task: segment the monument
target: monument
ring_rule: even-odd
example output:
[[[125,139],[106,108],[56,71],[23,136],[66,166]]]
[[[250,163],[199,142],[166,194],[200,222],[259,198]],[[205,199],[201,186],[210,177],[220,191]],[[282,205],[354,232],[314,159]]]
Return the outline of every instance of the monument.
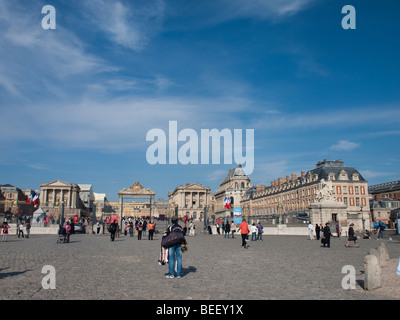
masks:
[[[337,202],[333,194],[333,188],[332,181],[328,180],[321,179],[320,181],[321,187],[320,185],[319,191],[316,197],[315,202],[310,205],[310,220],[313,225],[318,224],[324,226],[327,222],[331,223],[331,232],[335,234],[335,227],[332,223],[334,222],[338,222],[340,226],[348,226],[349,220],[348,222],[347,205],[341,202]]]

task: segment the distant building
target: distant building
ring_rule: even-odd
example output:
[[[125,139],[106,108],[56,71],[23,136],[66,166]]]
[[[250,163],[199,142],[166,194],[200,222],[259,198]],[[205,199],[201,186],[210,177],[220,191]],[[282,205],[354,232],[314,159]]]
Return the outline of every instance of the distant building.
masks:
[[[79,193],[79,197],[82,202],[83,207],[86,211],[91,212],[93,212],[95,198],[93,190],[91,184],[78,184],[78,185],[80,189]]]
[[[29,197],[35,190],[27,189],[22,190],[16,187],[9,184],[4,185],[0,185],[0,213],[8,212],[6,214],[16,214],[24,216],[31,216],[35,209],[33,203],[31,202],[26,203],[26,201]]]
[[[308,212],[312,204],[319,201],[324,188],[330,186],[326,192],[330,193],[333,201],[340,202],[347,206],[347,217],[343,218],[339,223],[344,226],[348,225],[348,221],[361,220],[368,226],[369,218],[368,183],[355,168],[345,167],[341,160],[332,161],[326,160],[318,162],[315,168],[306,172],[302,171],[299,177],[295,174],[274,180],[270,186],[258,186],[251,192],[247,192],[242,200],[242,205],[248,208],[248,211],[243,213],[251,216],[264,215],[275,215],[285,213],[301,213]],[[338,217],[333,214],[328,221],[337,221]]]
[[[178,205],[178,216],[182,219],[185,215],[189,217],[197,220],[204,216],[204,207],[210,203],[210,193],[211,189],[198,183],[192,183],[194,184],[187,183],[185,186],[181,185],[174,190],[168,193],[170,209],[169,215],[175,215],[173,207]]]
[[[229,171],[227,176],[221,181],[220,186],[216,191],[214,195],[215,199],[215,212],[216,218],[229,217],[229,218],[233,217],[233,207],[240,207],[242,199],[245,194],[251,187],[250,183],[250,179],[244,172],[240,163],[238,166],[230,170]],[[229,199],[230,203],[229,208],[225,207],[225,198]]]
[[[400,216],[400,180],[389,182],[369,186],[368,190],[371,197],[370,203],[371,213],[372,218],[374,222],[382,221],[392,228],[396,221]]]
[[[62,210],[62,205],[63,203],[64,215],[65,219],[71,218],[75,215],[81,216],[80,200],[79,195],[80,190],[79,185],[56,180],[56,181],[41,184],[40,201],[40,206],[43,211],[49,216],[56,220],[61,216]]]
[[[395,181],[379,184],[369,186],[368,190],[372,197],[377,201],[378,201],[384,198],[388,198],[394,200],[400,200],[400,180],[396,180],[398,181]]]

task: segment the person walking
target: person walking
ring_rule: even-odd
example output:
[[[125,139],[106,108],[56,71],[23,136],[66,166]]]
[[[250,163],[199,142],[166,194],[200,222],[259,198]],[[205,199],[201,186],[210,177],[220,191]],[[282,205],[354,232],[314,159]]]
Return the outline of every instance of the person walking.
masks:
[[[327,222],[323,230],[323,238],[324,242],[323,243],[323,247],[328,246],[326,247],[330,248],[330,239],[331,237],[330,224],[328,223]]]
[[[110,239],[111,241],[115,241],[115,235],[117,231],[117,224],[115,220],[113,220],[109,227]]]
[[[186,242],[186,239],[181,243],[179,243],[169,248],[168,265],[168,273],[165,278],[175,278],[175,273],[174,271],[176,262],[176,278],[181,278],[182,274],[182,244]],[[172,224],[168,226],[164,234],[167,236],[171,233],[180,232],[184,233],[183,229],[178,223],[178,217],[174,216],[171,220]]]
[[[153,240],[153,236],[155,231],[155,223],[154,221],[150,221],[148,227],[149,227],[149,231],[148,240]]]
[[[239,226],[240,234],[241,232],[242,242],[242,247],[246,248],[246,249],[248,248],[248,244],[246,242],[247,236],[248,238],[249,230],[248,225],[245,219],[243,219],[243,220]]]
[[[2,234],[3,232],[2,240],[3,242],[7,242],[8,234],[9,234],[9,230],[10,226],[8,225],[7,221],[4,221],[2,227]]]
[[[21,234],[22,234],[22,238],[24,238],[24,231],[23,233],[24,227],[23,222],[21,221],[18,227],[18,237],[19,239]]]
[[[147,220],[144,220],[143,224],[142,225],[142,229],[143,229],[142,233],[143,237],[146,237],[147,235]]]
[[[195,236],[195,222],[194,224],[193,219],[190,223],[189,228],[189,236]]]
[[[385,227],[385,226],[380,220],[378,227],[378,239],[383,239],[383,234]]]
[[[262,237],[263,231],[263,225],[262,227],[261,222],[258,222],[257,229],[257,241],[263,241]]]
[[[66,232],[67,236],[67,242],[68,244],[70,240],[71,230],[71,226],[69,221],[67,221],[65,227]]]
[[[231,226],[232,240],[234,237],[234,235],[236,231],[236,223],[233,221],[232,220]]]
[[[315,227],[316,236],[317,240],[320,240],[320,236],[321,228],[317,223]]]
[[[348,230],[348,241],[346,245],[344,246],[349,247],[350,242],[353,241],[354,241],[355,246],[358,247],[360,246],[356,243],[357,237],[355,235],[354,228],[353,230],[354,223],[351,223]]]
[[[139,222],[137,229],[138,233],[138,240],[141,240],[142,236],[143,227],[142,222]]]
[[[253,223],[250,228],[252,236],[251,239],[251,241],[256,241],[257,230],[257,226],[256,228],[255,223]]]
[[[314,240],[314,227],[311,222],[309,222],[308,227],[309,236],[310,240]]]
[[[134,235],[134,225],[132,219],[129,223],[129,233],[130,237],[133,237]]]
[[[97,225],[97,236],[100,232],[100,223],[98,220]]]
[[[230,229],[230,225],[228,221],[225,226],[224,232],[225,230],[224,238],[228,238],[229,240]]]
[[[31,227],[30,220],[28,220],[26,224],[26,238],[29,238],[30,234],[30,231]]]

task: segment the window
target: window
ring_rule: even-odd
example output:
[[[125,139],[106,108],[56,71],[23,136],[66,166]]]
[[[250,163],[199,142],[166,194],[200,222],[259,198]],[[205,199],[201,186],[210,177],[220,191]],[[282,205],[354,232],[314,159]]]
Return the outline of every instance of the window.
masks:
[[[347,186],[343,186],[343,193],[347,193]]]
[[[359,194],[359,186],[356,186],[354,187],[356,195],[358,192]]]
[[[344,199],[344,204],[348,205],[348,198],[346,197],[342,198]]]
[[[360,198],[357,197],[356,200],[356,206],[360,206]]]

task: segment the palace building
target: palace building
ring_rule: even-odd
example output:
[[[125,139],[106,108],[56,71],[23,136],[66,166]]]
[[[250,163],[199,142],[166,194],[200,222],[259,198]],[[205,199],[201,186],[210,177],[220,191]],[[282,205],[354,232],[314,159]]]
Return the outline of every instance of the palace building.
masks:
[[[267,215],[287,213],[305,213],[309,212],[312,205],[320,202],[325,194],[329,193],[331,200],[343,205],[347,213],[347,218],[342,217],[342,222],[345,226],[349,220],[353,220],[359,217],[364,220],[369,219],[368,183],[355,168],[345,167],[341,160],[332,161],[324,160],[317,163],[315,168],[306,172],[302,171],[300,175],[294,174],[273,181],[270,186],[258,186],[251,192],[247,192],[242,199],[242,207],[248,208],[247,215],[253,216],[262,215]],[[333,214],[328,221],[335,221],[339,218]]]
[[[178,216],[182,219],[185,215],[189,217],[197,220],[204,216],[204,208],[210,204],[211,200],[210,188],[197,183],[192,184],[188,183],[185,186],[181,185],[174,190],[168,193],[170,207],[178,206]]]
[[[229,171],[227,176],[221,181],[220,186],[217,190],[214,196],[215,198],[215,214],[217,218],[233,217],[233,208],[241,206],[242,197],[244,196],[247,190],[251,187],[250,183],[250,179],[244,172],[240,163],[238,166],[230,170]],[[225,199],[229,199],[230,203],[230,207],[225,207]]]

